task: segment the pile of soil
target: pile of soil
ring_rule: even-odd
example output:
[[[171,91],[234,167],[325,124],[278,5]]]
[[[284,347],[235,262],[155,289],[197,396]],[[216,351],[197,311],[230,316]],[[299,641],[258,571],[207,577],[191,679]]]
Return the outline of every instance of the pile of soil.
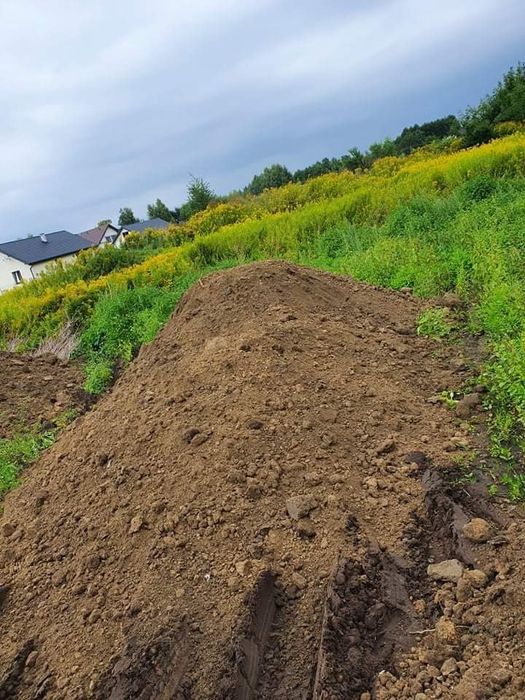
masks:
[[[50,354],[35,356],[4,352],[0,351],[0,360],[2,383],[0,390],[0,438],[8,438],[18,432],[23,432],[42,425],[50,427],[56,417],[65,411],[71,409],[79,412],[85,409],[87,398],[82,388],[83,378],[81,369],[75,365]]]
[[[208,277],[189,291],[156,341],[143,349],[109,394],[70,427],[7,499],[1,527],[0,698],[75,700],[91,698],[261,698],[289,700],[308,698],[444,698],[525,698],[523,659],[523,566],[517,550],[524,532],[522,519],[508,506],[496,513],[469,485],[450,486],[448,467],[464,455],[470,444],[469,427],[434,397],[443,390],[463,385],[468,371],[459,346],[443,347],[414,334],[422,303],[406,294],[389,292],[330,275],[277,262],[251,265]]]

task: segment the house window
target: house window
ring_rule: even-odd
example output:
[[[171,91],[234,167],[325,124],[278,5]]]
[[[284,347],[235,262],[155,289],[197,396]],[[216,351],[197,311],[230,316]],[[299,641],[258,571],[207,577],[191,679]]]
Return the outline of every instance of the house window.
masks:
[[[18,270],[16,270],[12,272],[12,275],[16,284],[20,284],[22,281],[22,276],[20,271]]]

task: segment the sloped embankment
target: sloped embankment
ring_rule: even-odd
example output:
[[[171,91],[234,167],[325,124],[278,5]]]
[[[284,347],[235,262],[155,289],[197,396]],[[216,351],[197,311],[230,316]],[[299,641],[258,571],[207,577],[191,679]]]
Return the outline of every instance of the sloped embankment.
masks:
[[[441,357],[438,347],[413,333],[420,301],[284,263],[260,263],[208,277],[190,291],[156,341],[142,351],[111,393],[67,430],[28,475],[24,485],[8,497],[1,525],[0,698],[267,698],[369,698],[419,697],[478,698],[485,687],[501,698],[519,697],[521,677],[507,660],[522,650],[512,606],[523,604],[512,583],[512,548],[522,523],[514,522],[501,551],[491,544],[469,545],[461,533],[462,524],[482,507],[473,499],[457,504],[428,466],[447,466],[463,436],[447,408],[427,401],[430,395],[461,383],[465,366],[460,356]],[[447,581],[428,579],[427,559],[459,559]],[[456,583],[463,566],[480,572]],[[493,527],[510,529],[494,515]]]

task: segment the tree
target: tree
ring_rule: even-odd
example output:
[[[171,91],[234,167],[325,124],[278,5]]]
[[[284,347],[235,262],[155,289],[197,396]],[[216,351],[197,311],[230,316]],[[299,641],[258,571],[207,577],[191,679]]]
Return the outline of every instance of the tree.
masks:
[[[101,227],[112,223],[112,220],[110,219],[102,219],[104,220],[100,220],[97,224],[97,227]]]
[[[438,140],[441,140],[451,136],[457,136],[460,132],[460,125],[458,120],[453,114],[446,117],[421,124],[416,124],[412,126],[404,128],[400,135],[395,140],[396,152],[401,155],[408,154],[414,150]]]
[[[356,147],[352,147],[354,148],[349,149],[348,153],[341,158],[342,163],[344,168],[348,169],[353,171],[359,168],[365,168],[366,162],[365,155]]]
[[[208,205],[217,198],[209,183],[199,177],[191,176],[190,181],[187,187],[187,192],[188,200],[180,207],[179,214],[181,220],[186,220],[199,211],[206,209]]]
[[[369,157],[373,160],[377,160],[377,159],[396,155],[396,149],[395,144],[393,140],[389,138],[386,138],[381,142],[374,143],[370,145],[368,152]]]
[[[476,145],[489,140],[496,135],[496,126],[501,123],[511,121],[521,122],[525,120],[525,64],[518,64],[517,68],[511,68],[505,75],[493,92],[480,102],[477,107],[467,109],[462,118],[461,123],[464,142],[466,146]]]
[[[120,208],[119,213],[118,223],[120,227],[133,224],[138,222],[138,220],[135,216],[131,208],[129,207]]]
[[[291,173],[286,166],[279,164],[274,164],[268,167],[267,167],[259,174],[254,176],[252,180],[245,189],[246,192],[256,195],[262,193],[265,189],[279,187],[285,185],[293,179]]]
[[[151,219],[155,218],[159,218],[169,222],[174,220],[174,215],[172,211],[168,208],[166,204],[162,202],[158,197],[154,203],[147,206],[148,217]]]

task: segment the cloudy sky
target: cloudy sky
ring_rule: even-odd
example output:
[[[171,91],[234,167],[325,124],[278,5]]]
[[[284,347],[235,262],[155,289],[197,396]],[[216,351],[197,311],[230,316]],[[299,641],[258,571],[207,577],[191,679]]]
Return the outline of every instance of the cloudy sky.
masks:
[[[525,58],[525,2],[519,0],[254,0],[29,0],[0,0],[0,241],[63,228],[77,232],[108,216],[116,220],[120,206],[131,206],[137,215],[144,218],[147,203],[159,197],[172,207],[183,202],[189,174],[205,177],[220,194],[242,186],[266,165],[279,161],[294,169],[398,133],[406,125],[461,111],[490,91],[505,70]]]

